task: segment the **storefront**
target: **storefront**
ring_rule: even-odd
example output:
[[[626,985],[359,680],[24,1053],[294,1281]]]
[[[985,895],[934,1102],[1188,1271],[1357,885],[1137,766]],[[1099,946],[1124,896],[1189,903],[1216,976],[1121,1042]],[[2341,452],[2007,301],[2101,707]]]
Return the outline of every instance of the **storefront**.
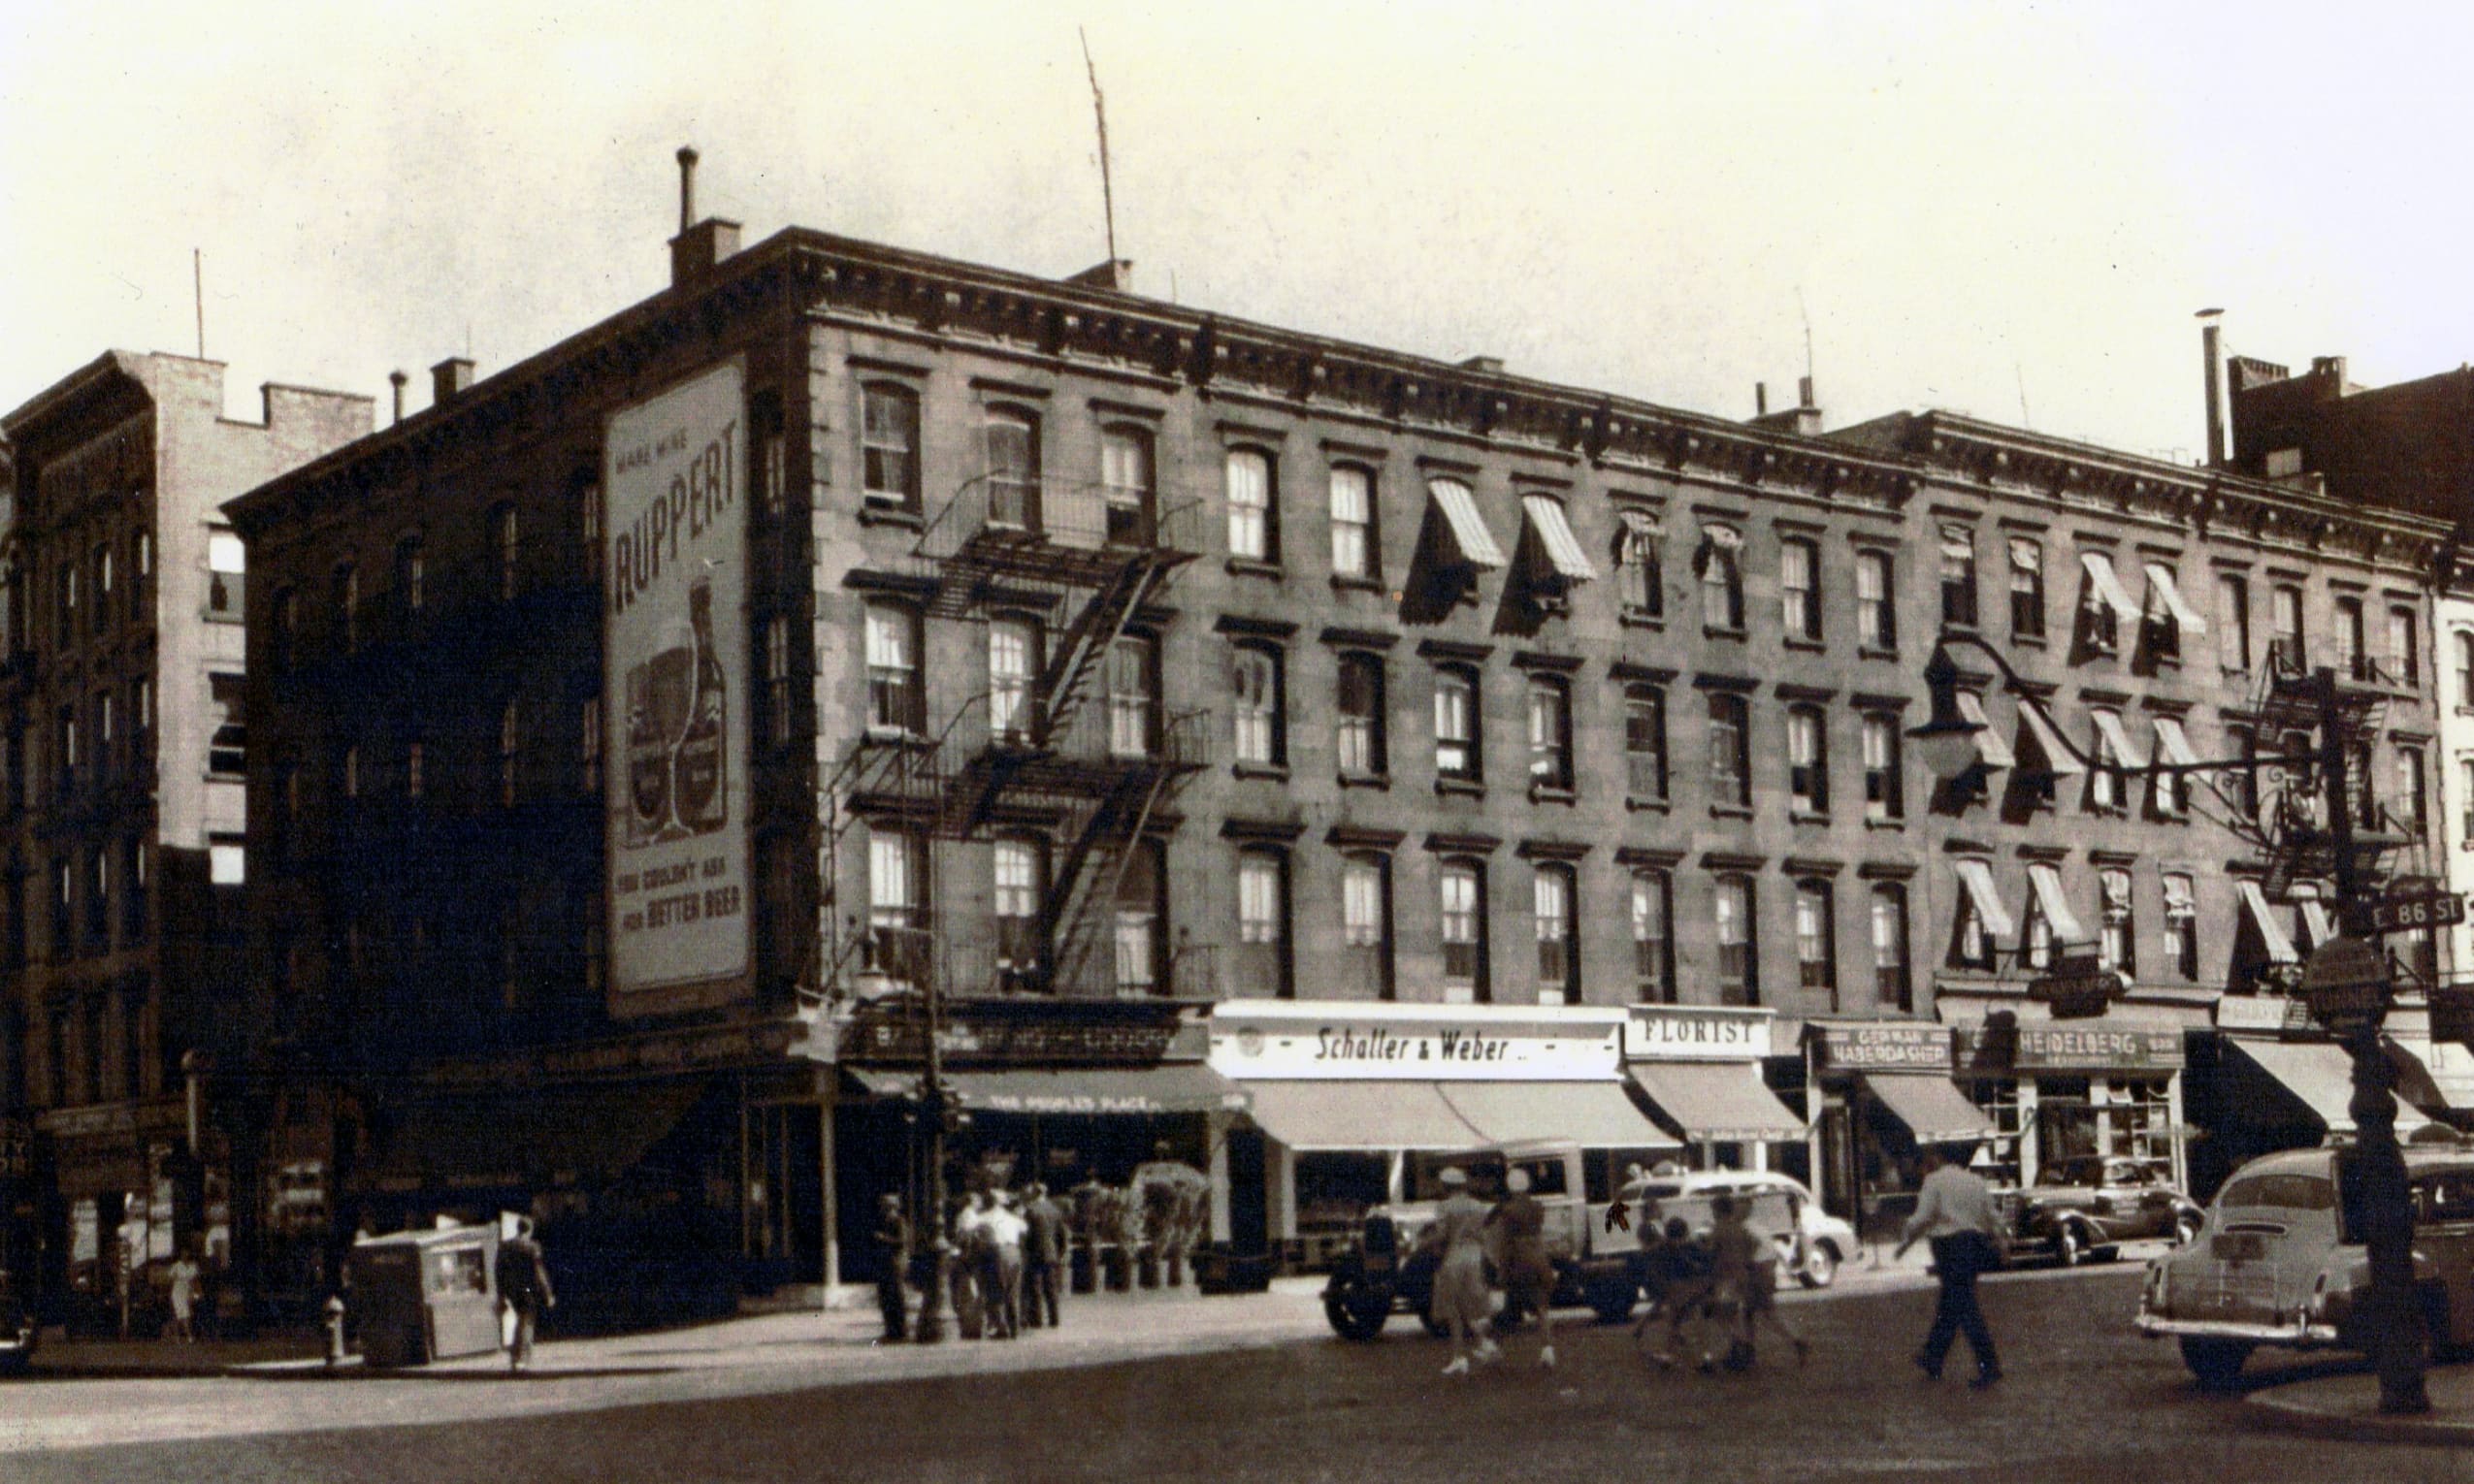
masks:
[[[38,1115],[33,1199],[25,1203],[34,1220],[36,1266],[30,1285],[49,1313],[73,1327],[94,1333],[152,1334],[163,1318],[168,1268],[185,1241],[202,1264],[211,1289],[230,1266],[228,1158],[220,1136],[205,1130],[203,1163],[188,1154],[187,1105],[178,1099],[52,1111]]]
[[[2062,1022],[1997,1009],[1975,1022],[1955,1027],[1956,1079],[1992,1122],[1997,1135],[1985,1172],[1998,1185],[2035,1185],[2062,1162],[2115,1154],[2144,1160],[2178,1185],[2188,1187],[2188,1127],[2184,1114],[2183,1072],[2186,1062],[2183,1027],[2171,1020],[2119,1013]]]
[[[1240,1251],[1253,1224],[1292,1266],[1318,1266],[1353,1241],[1366,1210],[1403,1197],[1408,1161],[1416,1154],[1533,1139],[1570,1139],[1581,1145],[1588,1199],[1604,1202],[1626,1166],[1675,1154],[1678,1144],[1642,1113],[1624,1084],[1625,1011],[1616,1008],[1383,1004],[1359,1002],[1237,1001],[1217,1006],[1211,1021],[1211,1064],[1245,1089],[1250,1102],[1246,1143],[1259,1149],[1259,1178],[1239,1172],[1229,1189]]]
[[[1690,1149],[1692,1162],[1700,1168],[1772,1169],[1774,1154],[1802,1149],[1807,1135],[1807,1122],[1785,1105],[1765,1080],[1764,1065],[1774,1053],[1774,1014],[1767,1009],[1635,1005],[1625,1014],[1625,1072],[1647,1103],[1660,1129]]]
[[[1192,1209],[1190,1241],[1230,1241],[1230,1128],[1247,1102],[1243,1091],[1205,1063],[1210,1035],[1198,1010],[1169,1001],[958,1000],[942,1008],[938,1049],[942,1088],[955,1111],[946,1144],[948,1196],[982,1187],[1013,1188],[1037,1180],[1059,1194],[1080,1192],[1078,1210],[1102,1194],[1138,1202],[1142,1190],[1175,1176],[1209,1197]],[[931,1135],[923,1092],[928,1028],[916,1002],[895,1001],[863,1008],[842,1028],[839,1043],[845,1094],[833,1119],[839,1221],[843,1231],[868,1232],[881,1194],[902,1193],[908,1210],[923,1211],[928,1200]],[[838,1276],[846,1283],[872,1279],[871,1253],[845,1249]]]
[[[2311,1018],[2302,1000],[2285,996],[2228,995],[2221,1001],[2192,1100],[2194,1118],[2210,1133],[2197,1174],[2200,1191],[2208,1191],[2247,1159],[2279,1149],[2318,1145],[2333,1135],[2350,1135],[2355,1127],[2350,1108],[2354,1074],[2350,1054]],[[2395,1132],[2404,1137],[2449,1111],[2451,1087],[2458,1099],[2469,1096],[2462,1061],[2429,1043],[2426,1018],[2419,1012],[2396,1012],[2384,1045],[2398,1070]],[[2445,1085],[2432,1068],[2444,1069]]]
[[[1955,1084],[1955,1040],[1951,1028],[1931,1021],[1808,1021],[1804,1032],[1807,1108],[1811,1119],[1810,1156],[1816,1195],[1827,1210],[1847,1219],[1872,1241],[1911,1211],[1925,1145],[1975,1143],[1996,1168],[2014,1160],[1992,1117]]]

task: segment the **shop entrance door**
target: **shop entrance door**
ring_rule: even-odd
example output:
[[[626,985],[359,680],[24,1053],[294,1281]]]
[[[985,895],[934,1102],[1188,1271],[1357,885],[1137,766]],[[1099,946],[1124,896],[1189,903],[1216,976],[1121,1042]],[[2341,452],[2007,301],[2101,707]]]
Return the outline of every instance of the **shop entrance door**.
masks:
[[[1230,1250],[1241,1255],[1257,1255],[1270,1251],[1266,1204],[1266,1155],[1264,1135],[1255,1129],[1232,1129],[1227,1136],[1226,1160],[1230,1220]]]
[[[750,1111],[745,1192],[746,1252],[751,1286],[768,1288],[790,1282],[812,1283],[824,1280],[824,1192],[822,1180],[821,1109],[812,1103],[766,1104]]]
[[[1834,1099],[1825,1106],[1821,1119],[1821,1144],[1822,1167],[1817,1192],[1826,1211],[1860,1226],[1860,1175],[1858,1155],[1848,1105],[1841,1099]]]

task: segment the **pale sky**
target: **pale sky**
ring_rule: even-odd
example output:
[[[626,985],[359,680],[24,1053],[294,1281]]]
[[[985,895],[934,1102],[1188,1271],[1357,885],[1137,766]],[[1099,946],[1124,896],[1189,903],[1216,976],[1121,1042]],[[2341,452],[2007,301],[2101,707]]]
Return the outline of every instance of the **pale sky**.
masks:
[[[195,351],[191,249],[204,252],[206,351],[230,364],[230,407],[250,414],[267,379],[386,395],[390,368],[411,372],[410,407],[426,405],[429,364],[469,348],[484,376],[663,287],[680,143],[700,148],[700,207],[743,222],[749,242],[795,224],[1049,276],[1105,256],[1091,103],[1075,27],[1087,27],[1107,100],[1120,242],[1141,292],[1263,322],[1446,358],[1496,354],[1514,371],[1739,418],[1764,379],[1778,405],[1805,369],[1806,321],[1829,426],[1931,405],[2187,461],[2203,449],[2197,308],[2224,306],[2229,349],[2295,366],[2337,353],[2369,384],[2451,370],[2474,355],[2474,305],[2460,268],[2474,228],[2460,73],[2474,44],[2468,8],[2293,5],[1494,4],[772,3],[709,0],[560,7],[536,0],[435,0],[416,6],[0,1],[0,408],[13,407],[106,349]]]

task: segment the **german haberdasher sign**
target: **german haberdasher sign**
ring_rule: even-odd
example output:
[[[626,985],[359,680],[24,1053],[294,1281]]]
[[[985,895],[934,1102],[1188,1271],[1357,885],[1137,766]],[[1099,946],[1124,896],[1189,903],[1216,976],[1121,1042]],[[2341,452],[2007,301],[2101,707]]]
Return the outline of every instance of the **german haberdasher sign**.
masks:
[[[612,1014],[637,1014],[721,1000],[738,991],[749,969],[748,757],[743,410],[743,365],[734,359],[609,418],[605,440],[603,704]]]

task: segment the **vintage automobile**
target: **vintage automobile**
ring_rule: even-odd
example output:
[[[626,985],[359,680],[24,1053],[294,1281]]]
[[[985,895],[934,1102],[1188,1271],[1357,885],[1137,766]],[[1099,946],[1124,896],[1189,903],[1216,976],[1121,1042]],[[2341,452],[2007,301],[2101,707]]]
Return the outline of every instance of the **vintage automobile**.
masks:
[[[32,1309],[12,1294],[0,1290],[0,1374],[22,1373],[29,1366],[37,1346],[38,1323]]]
[[[1709,1202],[1719,1193],[1731,1193],[1752,1201],[1747,1223],[1768,1235],[1777,1250],[1780,1275],[1792,1274],[1806,1288],[1824,1288],[1834,1281],[1839,1265],[1860,1255],[1863,1247],[1852,1225],[1825,1210],[1801,1182],[1786,1175],[1757,1171],[1712,1170],[1669,1177],[1652,1176],[1627,1184],[1621,1193],[1633,1219],[1654,1202],[1661,1217],[1683,1214],[1697,1236],[1706,1234],[1712,1222]]]
[[[2047,1166],[2039,1183],[2002,1197],[2009,1230],[2008,1248],[2012,1256],[2047,1254],[2065,1266],[2074,1266],[2091,1256],[2113,1259],[2124,1242],[2161,1240],[2188,1242],[2199,1229],[2205,1212],[2167,1181],[2154,1165],[2136,1158],[2110,1156],[2060,1159]]]
[[[1498,1188],[1510,1169],[1527,1171],[1532,1192],[1546,1210],[1546,1240],[1559,1278],[1552,1302],[1559,1307],[1583,1303],[1611,1320],[1630,1313],[1638,1292],[1629,1258],[1635,1242],[1630,1231],[1606,1231],[1606,1205],[1587,1202],[1579,1147],[1569,1141],[1554,1140],[1499,1145],[1448,1154],[1416,1154],[1409,1159],[1407,1200],[1369,1210],[1354,1248],[1336,1261],[1322,1295],[1326,1316],[1334,1331],[1348,1339],[1376,1339],[1395,1310],[1416,1314],[1432,1334],[1445,1333],[1430,1311],[1433,1278],[1442,1259],[1433,1228],[1445,1193],[1437,1177],[1449,1166],[1470,1173],[1481,1187]]]
[[[2204,1386],[2228,1386],[2256,1347],[2363,1349],[2367,1342],[2357,1320],[2369,1274],[2359,1216],[2352,1209],[2351,1149],[2342,1145],[2267,1154],[2243,1166],[2227,1181],[2208,1210],[2198,1240],[2150,1262],[2135,1324],[2144,1337],[2177,1339],[2185,1365]],[[2428,1343],[2437,1348],[2474,1342],[2474,1148],[2454,1143],[2409,1145],[2405,1155],[2414,1210],[2414,1267]]]

